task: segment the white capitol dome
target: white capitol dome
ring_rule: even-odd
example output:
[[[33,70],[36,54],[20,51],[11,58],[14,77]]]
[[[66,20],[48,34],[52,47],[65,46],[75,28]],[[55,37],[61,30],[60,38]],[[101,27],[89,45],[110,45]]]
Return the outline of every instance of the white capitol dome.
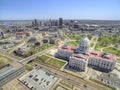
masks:
[[[90,42],[86,34],[84,37],[83,35],[83,37],[80,41],[79,45],[82,44],[90,46]]]
[[[83,37],[80,41],[79,46],[79,50],[83,52],[84,53],[89,53],[90,47],[90,42],[86,34],[84,37],[83,35]]]

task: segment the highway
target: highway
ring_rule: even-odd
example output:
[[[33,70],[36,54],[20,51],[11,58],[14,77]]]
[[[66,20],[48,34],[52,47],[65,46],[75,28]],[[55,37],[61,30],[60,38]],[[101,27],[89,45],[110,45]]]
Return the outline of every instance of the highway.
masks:
[[[81,86],[83,85],[71,79],[67,78],[63,76],[60,76],[60,75],[47,70],[46,69],[41,67],[40,69],[41,69],[46,72],[48,72],[53,75],[57,77],[57,78],[61,78],[63,80],[70,82],[74,85],[78,87],[83,90],[85,90],[83,89],[87,87]],[[87,90],[91,90],[93,89],[87,88]]]
[[[50,47],[40,52],[30,56],[26,58],[22,59],[17,56],[10,54],[5,50],[4,49],[0,49],[0,53],[9,58],[13,60],[15,60],[19,62],[20,64],[25,65],[26,64],[31,60],[35,59],[37,56],[42,55],[46,53],[48,53],[46,52],[53,48],[55,48],[55,46],[51,46],[53,47]]]
[[[35,62],[32,62],[32,64],[36,65],[45,69],[49,71],[50,72],[54,73],[54,74],[59,76],[61,78],[67,80],[76,85],[79,87],[83,87],[84,88],[83,86],[86,85],[87,87],[85,88],[90,88],[87,90],[98,90],[99,87],[99,90],[112,90],[109,88],[105,87],[101,85],[90,81],[91,80],[82,79],[82,78],[71,74],[67,72],[56,69],[54,69],[43,64],[39,64]]]
[[[12,73],[0,79],[0,87],[4,85],[10,81],[18,76],[25,71],[24,67],[22,67],[18,69]]]
[[[50,72],[54,73],[54,74],[63,79],[67,80],[81,88],[81,87],[85,90],[99,90],[97,89],[102,90],[110,90],[110,88],[102,86],[102,85],[92,82],[89,80],[84,79],[74,75],[65,71],[63,71],[49,67],[45,65],[39,64],[35,62],[32,63],[35,64],[49,71]],[[0,50],[0,52],[6,56],[11,58],[12,59],[16,60],[23,65],[27,64],[28,62],[36,58],[37,56],[45,54],[46,52],[53,48],[55,48],[55,46],[53,46],[49,48],[44,50],[45,51],[42,51],[31,56],[22,60],[20,60],[16,57],[12,55],[11,55],[8,53],[4,51]],[[87,87],[84,87],[85,84]]]

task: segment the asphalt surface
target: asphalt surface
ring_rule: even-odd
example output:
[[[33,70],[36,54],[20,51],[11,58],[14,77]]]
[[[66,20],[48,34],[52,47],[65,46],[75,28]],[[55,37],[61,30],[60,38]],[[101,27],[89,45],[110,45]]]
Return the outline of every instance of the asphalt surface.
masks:
[[[109,88],[105,87],[101,85],[90,81],[85,79],[83,79],[77,76],[71,74],[67,72],[56,69],[51,68],[41,64],[39,64],[35,62],[34,62],[31,64],[37,65],[43,68],[56,75],[56,76],[68,81],[78,86],[78,87],[82,87],[82,89],[87,90],[98,90],[99,87],[99,90],[112,90]]]
[[[22,67],[12,73],[0,79],[0,87],[4,85],[18,76],[25,71],[24,67]]]
[[[56,75],[56,76],[68,81],[74,84],[75,85],[76,85],[81,88],[85,90],[112,90],[110,88],[102,86],[102,85],[92,82],[89,80],[84,79],[77,76],[71,74],[67,72],[51,68],[44,65],[40,64],[34,62],[34,64],[35,64],[49,71],[50,72],[51,72]],[[1,53],[8,57],[10,57],[15,60],[20,61],[18,62],[24,65],[26,64],[31,60],[35,59],[36,57],[37,56],[45,54],[47,51],[53,48],[55,48],[53,47],[55,46],[51,47],[39,53],[33,55],[29,57],[22,60],[20,60],[15,56],[11,55],[8,53],[2,50],[0,50]],[[10,78],[10,76],[8,78],[6,77],[7,80],[8,79]],[[16,77],[16,74],[15,75]],[[6,83],[6,80],[5,81]]]

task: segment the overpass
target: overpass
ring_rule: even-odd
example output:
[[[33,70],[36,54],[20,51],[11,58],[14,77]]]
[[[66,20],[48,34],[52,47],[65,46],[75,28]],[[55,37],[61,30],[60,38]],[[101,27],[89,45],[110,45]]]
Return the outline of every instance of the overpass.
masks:
[[[22,64],[23,65],[24,65],[33,60],[37,58],[37,56],[44,55],[42,54],[48,53],[46,52],[53,48],[56,46],[53,46],[49,48],[42,51],[31,56],[19,61],[18,62]]]

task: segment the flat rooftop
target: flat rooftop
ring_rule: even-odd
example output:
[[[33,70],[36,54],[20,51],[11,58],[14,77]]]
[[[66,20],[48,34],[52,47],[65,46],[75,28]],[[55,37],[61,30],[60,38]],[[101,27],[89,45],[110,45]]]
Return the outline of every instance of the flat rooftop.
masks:
[[[75,58],[79,60],[87,60],[89,56],[84,54],[74,54],[73,53],[72,58]]]
[[[58,47],[59,49],[64,50],[70,52],[74,52],[74,48],[70,46],[64,47],[65,46],[62,46]]]
[[[108,61],[112,61],[111,62],[116,60],[116,56],[112,55],[113,54],[108,54],[108,58],[103,57],[101,56],[105,53],[104,52],[96,51],[91,51],[90,56],[91,57],[92,57],[104,60]]]

